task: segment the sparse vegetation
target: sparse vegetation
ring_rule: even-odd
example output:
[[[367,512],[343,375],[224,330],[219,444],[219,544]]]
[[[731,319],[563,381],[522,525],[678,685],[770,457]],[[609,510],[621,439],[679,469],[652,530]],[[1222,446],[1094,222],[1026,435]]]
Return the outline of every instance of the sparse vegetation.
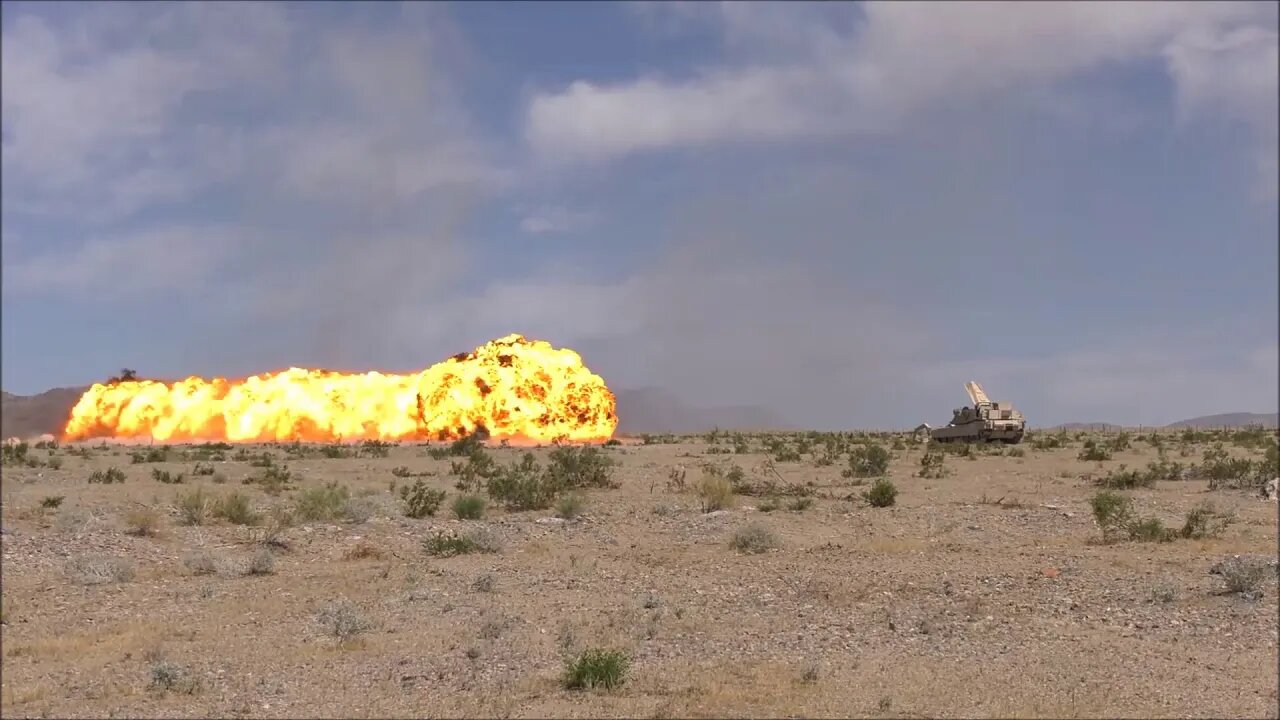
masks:
[[[1112,450],[1104,444],[1099,442],[1093,438],[1085,439],[1084,445],[1076,457],[1081,461],[1107,461],[1113,459]]]
[[[937,452],[929,448],[920,460],[920,469],[917,473],[918,477],[930,479],[937,479],[945,477],[950,473],[949,469],[945,465],[945,455],[941,452]]]
[[[189,493],[177,495],[177,508],[179,512],[179,522],[184,525],[195,526],[203,525],[209,519],[213,509],[213,501],[200,486]]]
[[[334,522],[344,517],[351,499],[349,489],[332,481],[322,486],[308,488],[300,491],[295,500],[294,517],[303,522]]]
[[[896,497],[898,493],[896,486],[889,480],[884,477],[875,481],[871,487],[863,493],[863,496],[870,506],[880,508],[893,506],[896,502]]]
[[[71,557],[66,566],[66,573],[72,582],[83,585],[98,585],[110,583],[122,583],[131,581],[135,575],[133,565],[125,559],[99,555],[83,555]]]
[[[500,543],[495,535],[486,528],[477,528],[460,534],[448,531],[438,531],[430,537],[423,541],[423,549],[429,555],[437,557],[450,557],[458,555],[476,553],[497,553],[500,548]]]
[[[756,554],[763,553],[781,546],[776,534],[766,526],[758,523],[751,523],[735,531],[730,542],[730,546],[741,553]]]
[[[453,500],[452,507],[453,514],[459,519],[477,520],[483,518],[486,504],[484,498],[474,495],[460,495]]]
[[[108,484],[123,483],[125,480],[125,474],[117,468],[112,467],[105,470],[96,470],[88,477],[88,483],[95,484]]]
[[[411,486],[403,486],[400,490],[400,496],[404,509],[404,514],[408,517],[418,519],[434,516],[446,496],[445,491],[440,490],[429,487],[423,480],[419,479]]]
[[[371,629],[372,624],[357,605],[345,599],[330,603],[317,614],[317,620],[326,633],[335,638],[340,645],[349,643],[361,634]]]
[[[158,468],[153,468],[152,473],[153,479],[163,484],[182,484],[186,478],[181,473],[173,474],[168,471],[162,470]]]
[[[571,492],[558,499],[556,506],[556,516],[565,520],[572,520],[576,518],[581,514],[584,504],[582,496],[576,492]]]
[[[259,523],[260,517],[252,508],[251,499],[245,494],[237,491],[233,491],[227,495],[223,495],[214,502],[211,515],[237,525],[251,526]]]
[[[877,444],[869,444],[854,448],[849,454],[849,467],[841,473],[847,478],[867,478],[884,476],[887,472],[891,458],[889,451]]]
[[[126,533],[139,537],[153,537],[157,535],[160,523],[160,515],[154,508],[147,506],[132,507],[126,513],[124,519],[126,527]]]
[[[589,649],[567,661],[562,683],[566,689],[589,689],[602,688],[611,690],[621,686],[624,682],[631,661],[625,652],[617,650]]]
[[[708,513],[728,508],[732,506],[734,498],[734,491],[731,482],[718,472],[711,469],[705,469],[695,488],[701,504],[702,513]]]

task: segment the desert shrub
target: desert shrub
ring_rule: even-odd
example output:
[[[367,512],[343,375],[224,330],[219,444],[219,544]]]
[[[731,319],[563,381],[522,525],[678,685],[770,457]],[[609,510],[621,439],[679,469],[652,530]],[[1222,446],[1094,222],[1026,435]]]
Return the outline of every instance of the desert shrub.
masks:
[[[1077,455],[1078,460],[1083,461],[1106,461],[1112,459],[1112,451],[1104,444],[1092,438],[1090,438],[1085,441],[1081,450]]]
[[[917,477],[935,479],[944,477],[949,474],[949,470],[945,465],[945,455],[941,452],[935,451],[931,448],[921,457],[920,464],[920,469],[917,473]]]
[[[463,457],[468,457],[484,451],[483,437],[476,433],[472,433],[464,436],[456,440],[449,445],[446,450],[446,456]]]
[[[1094,479],[1094,484],[1107,488],[1130,489],[1138,487],[1154,487],[1156,478],[1142,471],[1126,469],[1126,465],[1122,464],[1118,468],[1101,477]]]
[[[886,475],[891,457],[889,451],[877,444],[857,446],[849,454],[849,467],[841,473],[846,478],[856,477],[861,478],[880,477]]]
[[[344,552],[343,559],[350,560],[375,559],[380,559],[384,556],[384,552],[376,545],[366,540],[362,539],[353,546]]]
[[[183,558],[183,564],[189,571],[199,576],[216,574],[222,565],[221,559],[208,550],[202,549],[186,553]]]
[[[567,689],[592,689],[596,688],[613,689],[623,685],[631,661],[625,652],[618,650],[587,649],[576,657],[567,661],[562,681],[563,686]]]
[[[126,533],[132,535],[140,537],[153,537],[159,533],[160,515],[155,509],[145,506],[132,508],[127,511],[124,518],[126,527]]]
[[[163,692],[173,691],[193,694],[198,691],[200,686],[199,679],[189,674],[185,669],[178,665],[162,658],[158,658],[150,665],[150,689]]]
[[[390,449],[395,447],[395,443],[373,439],[363,441],[358,445],[357,456],[376,458],[383,458],[388,457]]]
[[[262,474],[245,478],[241,483],[246,484],[259,484],[268,495],[277,495],[285,489],[293,480],[294,476],[287,466],[282,466],[272,464],[265,466]],[[271,457],[264,453],[264,457]]]
[[[266,547],[259,547],[251,556],[245,570],[246,575],[269,575],[275,573],[275,557],[271,550]]]
[[[391,473],[394,477],[403,478],[413,477],[415,475],[407,466],[398,466],[392,469]]]
[[[246,494],[236,491],[219,498],[213,505],[212,515],[223,519],[233,524],[249,526],[258,524],[260,517],[252,508],[251,500]]]
[[[346,643],[372,628],[372,624],[355,604],[345,599],[331,603],[317,613],[317,621],[325,631],[340,643]]]
[[[95,484],[106,484],[123,483],[125,480],[125,474],[118,468],[112,467],[105,470],[96,470],[88,477],[88,483]]]
[[[1102,490],[1095,494],[1090,501],[1093,516],[1103,535],[1104,541],[1110,541],[1116,538],[1126,528],[1133,518],[1132,500],[1125,495],[1109,490]]]
[[[614,461],[598,448],[561,446],[552,450],[549,455],[549,463],[546,471],[554,484],[561,488],[602,488],[609,487]]]
[[[41,507],[48,509],[55,509],[59,507],[65,499],[65,496],[45,496],[41,502]]]
[[[487,482],[487,491],[491,498],[502,503],[508,510],[540,510],[550,506],[562,488],[553,474],[545,472],[536,461],[532,453],[525,453],[520,462],[500,467]]]
[[[1143,518],[1132,520],[1125,528],[1130,540],[1145,542],[1168,542],[1177,537],[1177,532],[1164,526],[1163,522],[1157,518]]]
[[[50,457],[45,463],[46,467],[52,470],[60,470],[62,467],[62,459],[59,457]]]
[[[347,505],[351,498],[347,487],[339,485],[335,482],[329,482],[322,486],[311,487],[299,492],[294,501],[294,516],[302,522],[331,522],[343,517]]]
[[[739,433],[735,433],[732,437],[732,442],[734,454],[746,454],[750,452],[750,448],[748,440],[742,435]]]
[[[1256,599],[1262,596],[1262,585],[1265,578],[1276,573],[1275,559],[1252,556],[1234,556],[1215,565],[1209,572],[1222,576],[1227,592],[1238,594],[1248,599]]]
[[[83,585],[97,585],[109,583],[123,583],[134,579],[135,572],[131,563],[125,559],[98,555],[76,556],[70,559],[66,566],[66,572],[70,581]]]
[[[1184,524],[1179,533],[1181,537],[1191,539],[1199,539],[1216,537],[1220,536],[1230,522],[1230,518],[1218,512],[1212,503],[1205,502],[1187,512]]]
[[[177,508],[179,512],[179,522],[184,525],[195,526],[203,525],[208,519],[212,510],[213,501],[200,486],[189,493],[180,493],[177,497]]]
[[[1044,435],[1037,433],[1033,433],[1029,441],[1033,449],[1038,450],[1058,449],[1064,446],[1064,439],[1058,435]]]
[[[277,505],[270,508],[264,515],[254,532],[254,541],[260,545],[282,549],[288,549],[288,544],[283,537],[286,530],[293,526],[295,522],[295,518],[291,509],[281,505]]]
[[[557,501],[556,508],[556,516],[565,520],[571,520],[579,516],[583,510],[584,502],[582,496],[576,492],[572,492],[563,496]]]
[[[477,528],[460,535],[450,531],[438,531],[433,535],[423,541],[423,549],[429,555],[440,557],[450,557],[458,555],[476,553],[497,553],[500,548],[500,543],[495,535],[486,528]]]
[[[742,553],[753,554],[763,553],[780,546],[780,541],[774,532],[764,525],[757,523],[752,523],[736,530],[730,540],[730,547]]]
[[[213,465],[208,463],[196,462],[191,472],[193,476],[211,476],[215,473],[215,469]]]
[[[761,500],[757,505],[757,510],[766,513],[775,511],[781,507],[781,502],[777,496],[770,496]]]
[[[168,458],[168,452],[166,448],[162,447],[152,447],[142,451],[135,451],[130,454],[131,462],[135,464],[153,463],[166,462]]]
[[[452,504],[452,510],[454,515],[459,519],[467,519],[474,520],[483,518],[485,507],[485,502],[484,498],[474,495],[461,495],[456,497]]]
[[[465,462],[451,461],[450,473],[459,478],[456,484],[457,489],[464,492],[472,492],[479,489],[487,479],[492,478],[499,469],[492,457],[481,448],[476,448],[467,458]]]
[[[700,498],[702,512],[707,513],[722,509],[726,509],[733,504],[734,492],[731,482],[718,472],[710,468],[704,468],[703,473],[699,480],[695,485],[695,490]]]
[[[349,448],[339,443],[334,444],[326,444],[320,448],[320,454],[327,459],[342,459],[351,457],[354,453]]]
[[[1132,445],[1132,439],[1130,435],[1127,431],[1119,431],[1109,442],[1110,449],[1114,452],[1130,449]]]
[[[419,479],[411,486],[405,486],[400,489],[400,496],[404,509],[404,514],[408,517],[418,519],[435,515],[446,495],[445,491],[429,487],[423,480]]]
[[[152,473],[153,480],[165,484],[180,484],[184,482],[184,475],[180,473],[174,475],[168,471],[162,470],[158,468],[153,468]]]
[[[798,497],[792,499],[788,504],[787,509],[794,512],[802,512],[807,509],[812,505],[813,501],[812,497]]]
[[[881,478],[876,480],[868,490],[863,493],[863,496],[870,506],[880,508],[893,506],[896,502],[896,498],[898,491],[896,487],[891,481],[886,478]]]

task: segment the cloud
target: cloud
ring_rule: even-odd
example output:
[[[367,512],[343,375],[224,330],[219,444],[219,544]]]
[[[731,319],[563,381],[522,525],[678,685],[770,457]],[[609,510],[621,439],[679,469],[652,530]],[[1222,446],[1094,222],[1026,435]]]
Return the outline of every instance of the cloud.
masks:
[[[1029,90],[1116,64],[1166,56],[1171,73],[1185,99],[1204,96],[1196,77],[1214,77],[1223,69],[1192,55],[1185,45],[1198,35],[1215,37],[1247,35],[1257,44],[1247,62],[1259,66],[1275,49],[1274,7],[1260,3],[956,3],[872,2],[865,5],[785,13],[768,3],[712,5],[732,46],[758,48],[754,54],[737,62],[704,69],[690,79],[668,80],[652,76],[606,86],[579,79],[560,91],[538,93],[528,104],[525,133],[528,144],[545,158],[558,161],[604,160],[644,151],[730,142],[796,140],[893,131],[930,108],[948,104],[976,104],[991,96]],[[1230,91],[1240,104],[1275,109],[1275,83],[1239,83]],[[841,33],[832,22],[816,23],[814,12],[844,12],[851,30]],[[686,10],[687,17],[706,17]]]
[[[460,230],[479,204],[510,180],[456,96],[455,36],[445,15],[417,4],[362,6],[335,20],[313,7],[283,4],[92,5],[56,18],[19,10],[4,26],[4,198],[6,223],[27,221],[49,240],[30,238],[32,254],[15,268],[5,294],[17,302],[40,293],[104,289],[103,302],[139,302],[146,291],[187,287],[222,271],[235,291],[234,300],[216,306],[228,319],[228,334],[210,352],[219,353],[252,339],[261,323],[289,324],[303,336],[296,341],[323,362],[337,362],[386,342],[384,330],[368,318],[422,310],[458,282],[467,260]],[[228,228],[218,233],[198,229],[204,225]]]
[[[544,206],[536,209],[522,219],[520,223],[520,229],[527,234],[537,235],[566,233],[589,226],[593,219],[592,214],[574,211],[562,206]]]
[[[45,253],[5,263],[5,294],[49,296],[80,302],[97,302],[146,297],[157,292],[187,294],[203,293],[208,282],[248,241],[242,229],[230,227],[176,226],[152,229],[136,234],[120,236],[96,236],[76,248],[56,253]]]

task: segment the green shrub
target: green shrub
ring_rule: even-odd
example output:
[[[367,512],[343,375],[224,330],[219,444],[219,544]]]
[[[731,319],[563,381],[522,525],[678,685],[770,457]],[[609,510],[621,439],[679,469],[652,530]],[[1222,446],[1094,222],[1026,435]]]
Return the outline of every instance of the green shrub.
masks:
[[[894,484],[889,480],[885,478],[880,478],[875,481],[871,487],[863,493],[864,499],[873,507],[881,508],[893,506],[896,502],[896,497],[898,492]]]
[[[483,518],[486,503],[484,498],[474,495],[461,495],[456,497],[452,504],[452,510],[456,518],[474,520]]]
[[[65,496],[45,496],[41,502],[41,508],[54,509],[59,507],[65,499]]]
[[[1112,459],[1112,453],[1110,449],[1103,444],[1099,443],[1091,438],[1086,440],[1082,449],[1077,456],[1080,461],[1106,461]]]
[[[125,480],[125,474],[117,468],[112,467],[105,470],[96,470],[88,477],[88,483],[95,484],[104,484],[123,483]]]
[[[580,515],[584,506],[584,502],[581,495],[576,492],[571,492],[561,497],[558,501],[556,507],[556,516],[565,520],[572,520]]]
[[[936,451],[931,448],[925,452],[920,461],[920,469],[917,473],[917,476],[923,478],[936,479],[944,477],[949,474],[949,470],[945,465],[945,455],[940,451]]]
[[[1132,500],[1126,496],[1110,490],[1105,490],[1097,492],[1090,501],[1093,516],[1103,535],[1103,539],[1108,542],[1112,540],[1127,527],[1133,518]]]
[[[176,504],[179,512],[179,522],[184,525],[195,526],[203,525],[210,515],[213,507],[213,500],[204,491],[203,487],[197,487],[192,492],[178,495]]]
[[[153,468],[152,473],[153,480],[165,484],[182,484],[185,478],[183,474],[179,473],[175,475],[167,471],[162,470],[158,468]]]
[[[855,448],[849,454],[849,467],[841,472],[845,478],[867,478],[884,476],[887,472],[891,457],[889,451],[876,443]]]
[[[250,498],[245,494],[235,491],[218,499],[214,505],[212,515],[224,519],[233,524],[251,526],[257,524],[260,519],[259,515],[253,511]]]
[[[1221,535],[1230,522],[1230,518],[1218,512],[1212,503],[1205,502],[1190,510],[1186,515],[1184,524],[1179,533],[1181,537],[1191,539],[1199,539],[1217,537]]]
[[[496,553],[500,548],[500,544],[495,536],[486,528],[479,528],[460,535],[449,531],[438,531],[433,535],[423,541],[423,549],[427,554],[438,557],[450,557],[463,554],[480,553]]]
[[[554,484],[563,489],[586,488],[602,488],[609,487],[614,461],[597,447],[577,447],[561,446],[550,451],[547,472]]]
[[[419,479],[411,486],[404,486],[400,488],[400,495],[404,510],[404,514],[408,517],[418,519],[430,516],[434,516],[446,496],[446,492],[429,487],[423,480]]]
[[[544,472],[535,459],[532,453],[525,453],[520,462],[498,468],[493,477],[488,480],[487,490],[491,498],[502,503],[508,510],[540,510],[549,507],[562,489],[552,474]]]
[[[591,689],[598,688],[613,689],[623,685],[631,661],[625,653],[619,650],[589,649],[567,662],[562,682],[566,689]]]
[[[350,499],[350,492],[345,486],[341,486],[334,482],[329,482],[322,486],[308,488],[300,492],[295,499],[294,516],[302,522],[333,522],[344,516]]]
[[[730,547],[742,553],[759,554],[780,546],[780,542],[775,533],[767,527],[759,523],[751,523],[735,531],[730,541]]]

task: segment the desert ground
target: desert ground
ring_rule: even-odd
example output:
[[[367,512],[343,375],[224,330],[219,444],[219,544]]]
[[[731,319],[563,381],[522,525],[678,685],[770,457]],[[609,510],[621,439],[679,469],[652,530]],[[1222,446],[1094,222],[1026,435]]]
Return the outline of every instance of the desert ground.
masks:
[[[739,434],[630,438],[595,450],[432,444],[129,446],[96,442],[7,448],[3,476],[3,713],[5,717],[819,717],[1277,717],[1277,505],[1256,493],[1258,478],[1274,477],[1276,433],[1261,430],[1176,433],[1033,433],[1019,446],[926,448],[903,434]],[[455,518],[460,483],[486,502],[478,519]],[[1100,482],[1133,504],[1117,515]],[[463,514],[477,514],[478,499],[458,503]],[[873,445],[890,454],[882,476]],[[1093,505],[1112,512],[1100,527]],[[539,467],[517,465],[529,451]]]

